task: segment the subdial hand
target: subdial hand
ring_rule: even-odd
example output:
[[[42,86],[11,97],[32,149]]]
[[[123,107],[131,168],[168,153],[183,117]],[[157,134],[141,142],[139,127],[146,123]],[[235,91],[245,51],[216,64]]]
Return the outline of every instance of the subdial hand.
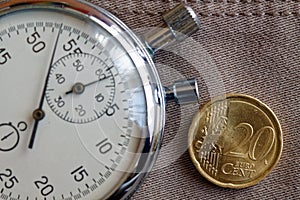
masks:
[[[56,37],[55,45],[54,45],[50,61],[47,74],[40,102],[39,106],[33,113],[33,117],[35,121],[29,144],[28,148],[32,149],[33,147],[36,136],[37,130],[40,120],[42,120],[44,118],[45,114],[42,108],[45,100],[46,91],[49,80],[51,69],[51,68],[55,55],[58,44],[59,38],[61,31],[62,25],[64,24],[61,24]]]
[[[14,132],[12,132],[8,134],[2,138],[1,137],[1,141],[3,141],[10,137]]]
[[[95,84],[104,80],[108,78],[110,78],[110,76],[107,76],[107,77],[100,79],[97,80],[89,83],[88,84],[84,84],[80,83],[79,82],[74,84],[71,90],[65,93],[67,95],[72,93],[77,94],[82,94],[85,90],[85,88],[91,85]]]

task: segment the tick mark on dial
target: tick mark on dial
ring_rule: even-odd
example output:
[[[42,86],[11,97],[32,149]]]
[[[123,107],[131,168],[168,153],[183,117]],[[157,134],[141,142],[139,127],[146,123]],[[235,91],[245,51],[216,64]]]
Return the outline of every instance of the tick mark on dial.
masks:
[[[64,61],[62,59],[61,62],[64,67],[66,67],[66,65]]]
[[[67,111],[64,116],[64,120],[65,119],[68,117],[69,113],[69,111]]]
[[[94,65],[95,61],[96,61],[96,57],[94,57],[92,61],[91,65]]]
[[[98,110],[93,110],[97,117],[100,118],[102,116],[96,111]]]

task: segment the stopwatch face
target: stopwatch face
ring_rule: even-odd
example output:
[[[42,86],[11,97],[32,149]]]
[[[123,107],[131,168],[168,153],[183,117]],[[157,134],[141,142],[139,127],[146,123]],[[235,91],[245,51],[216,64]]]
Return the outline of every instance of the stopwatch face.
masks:
[[[0,118],[0,199],[88,199],[125,198],[138,184],[155,159],[164,119],[164,101],[159,80],[150,57],[139,41],[119,20],[104,10],[81,1],[48,2],[38,1],[11,1],[0,4],[0,89],[1,93]]]

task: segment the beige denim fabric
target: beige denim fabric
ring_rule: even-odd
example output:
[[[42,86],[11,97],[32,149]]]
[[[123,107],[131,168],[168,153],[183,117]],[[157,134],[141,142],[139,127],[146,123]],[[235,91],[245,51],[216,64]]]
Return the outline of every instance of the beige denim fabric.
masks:
[[[300,199],[300,54],[300,0],[189,0],[189,5],[197,12],[202,24],[202,29],[189,40],[168,50],[162,50],[154,57],[164,85],[168,85],[178,78],[198,78],[201,97],[201,106],[213,96],[235,92],[250,95],[259,99],[269,106],[276,114],[282,125],[284,143],[282,157],[273,172],[257,185],[245,189],[237,190],[220,188],[210,183],[198,173],[189,158],[186,148],[187,130],[193,113],[198,109],[197,105],[179,107],[173,103],[168,103],[165,134],[161,152],[153,171],[149,175],[132,198],[136,200],[141,199]],[[138,32],[161,23],[160,15],[181,1],[169,0],[117,0],[113,1],[105,0],[90,0],[114,14],[130,27]]]

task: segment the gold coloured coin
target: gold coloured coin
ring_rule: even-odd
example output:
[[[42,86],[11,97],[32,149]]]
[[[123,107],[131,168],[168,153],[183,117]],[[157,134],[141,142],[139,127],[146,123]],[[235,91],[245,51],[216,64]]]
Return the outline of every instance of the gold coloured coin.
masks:
[[[190,157],[199,172],[207,179],[218,186],[230,188],[244,188],[256,184],[263,179],[270,173],[277,163],[281,155],[283,143],[281,126],[277,118],[270,108],[255,98],[246,95],[238,94],[228,94],[228,95],[214,99],[208,103],[195,115],[190,128],[188,137]]]

